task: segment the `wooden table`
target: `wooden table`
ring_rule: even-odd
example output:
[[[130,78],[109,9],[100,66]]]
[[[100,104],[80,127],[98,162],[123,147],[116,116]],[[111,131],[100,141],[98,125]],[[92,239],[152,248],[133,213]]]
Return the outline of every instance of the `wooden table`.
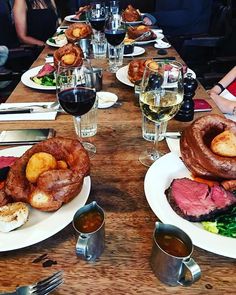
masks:
[[[95,200],[103,207],[106,213],[106,244],[104,253],[96,263],[88,263],[77,258],[75,254],[76,236],[71,224],[52,237],[35,245],[22,249],[1,253],[0,264],[1,269],[0,284],[0,290],[12,290],[18,285],[30,284],[58,270],[64,269],[65,283],[53,293],[56,294],[175,294],[234,294],[236,283],[236,267],[235,260],[214,254],[195,247],[193,257],[199,264],[202,270],[202,278],[189,288],[177,287],[169,287],[161,283],[152,272],[149,262],[154,224],[157,218],[151,210],[146,200],[144,192],[144,179],[147,169],[138,160],[140,152],[151,144],[143,139],[141,133],[141,112],[135,101],[132,87],[124,85],[115,79],[115,75],[104,71],[103,82],[103,90],[116,93],[119,98],[120,106],[98,111],[98,133],[90,139],[97,146],[97,155],[91,159],[91,177],[92,185],[88,203]],[[0,123],[0,128],[24,128],[51,127],[56,129],[57,135],[75,137],[71,116],[59,114],[55,121],[14,122]],[[55,101],[55,91],[47,92],[30,89],[20,83],[10,97],[8,102],[38,101]],[[182,130],[188,123],[182,123],[171,119],[168,126],[168,130]],[[45,55],[54,49],[46,47],[33,66],[43,64]],[[207,94],[200,85],[195,96],[208,99]],[[156,51],[150,45],[146,50],[145,56],[157,56]],[[174,49],[170,48],[167,56],[175,56],[178,60],[180,58]],[[160,148],[163,152],[169,152],[165,141],[161,141]],[[214,103],[210,100],[214,114],[219,112]],[[43,255],[41,261],[37,262],[34,261]],[[203,115],[203,113],[197,113],[195,117]],[[51,262],[51,267],[46,267],[47,264]],[[105,62],[101,61],[102,65],[105,66]]]

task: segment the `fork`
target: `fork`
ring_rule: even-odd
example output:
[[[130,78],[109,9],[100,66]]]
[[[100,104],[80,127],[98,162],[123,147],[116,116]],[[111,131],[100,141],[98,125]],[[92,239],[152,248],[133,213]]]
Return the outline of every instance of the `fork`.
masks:
[[[0,294],[11,295],[44,295],[48,294],[53,291],[63,283],[63,271],[58,271],[49,277],[40,281],[39,282],[32,285],[24,286],[23,286],[16,288],[16,291],[12,292],[4,293],[0,293]]]
[[[55,109],[55,110],[57,109],[59,105],[57,101],[56,101],[51,104],[47,104],[41,105],[37,104],[27,105],[20,107],[12,107],[4,108],[0,109],[0,113],[2,111],[21,110],[32,108],[47,109],[51,109],[49,110]]]

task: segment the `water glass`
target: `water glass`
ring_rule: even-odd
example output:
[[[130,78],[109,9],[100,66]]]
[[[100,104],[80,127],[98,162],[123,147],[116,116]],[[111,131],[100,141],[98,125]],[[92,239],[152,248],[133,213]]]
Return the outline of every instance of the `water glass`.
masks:
[[[96,96],[96,100],[91,110],[87,113],[82,116],[81,117],[81,123],[80,121],[81,127],[81,135],[83,138],[86,137],[91,137],[97,134],[97,121],[98,103],[98,99]]]
[[[115,15],[113,14],[119,14],[119,1],[115,0],[114,1],[110,1],[110,10],[111,14]]]
[[[120,45],[114,46],[110,44],[108,44],[108,48],[109,66],[109,70],[114,73],[115,72],[121,67],[123,63],[124,45],[122,42]]]
[[[95,59],[104,59],[106,58],[107,50],[107,41],[105,37],[105,36],[100,34],[100,35],[94,37],[92,41],[93,54]]]

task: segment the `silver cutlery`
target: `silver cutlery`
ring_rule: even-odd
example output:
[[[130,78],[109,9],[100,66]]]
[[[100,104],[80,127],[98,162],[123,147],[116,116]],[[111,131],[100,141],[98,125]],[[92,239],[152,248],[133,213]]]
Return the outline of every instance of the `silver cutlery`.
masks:
[[[39,105],[37,104],[27,105],[20,107],[15,107],[1,108],[0,110],[0,114],[10,114],[31,113],[50,112],[59,112],[63,111],[61,110],[59,105],[58,102],[54,102],[51,104]]]
[[[30,294],[39,295],[45,295],[50,293],[53,291],[63,283],[63,271],[58,271],[49,277],[40,281],[37,283],[31,285],[18,287],[14,292],[0,293],[0,294],[11,295],[32,295]]]
[[[175,139],[179,139],[181,136],[181,132],[167,132],[160,135],[163,136],[165,138]]]

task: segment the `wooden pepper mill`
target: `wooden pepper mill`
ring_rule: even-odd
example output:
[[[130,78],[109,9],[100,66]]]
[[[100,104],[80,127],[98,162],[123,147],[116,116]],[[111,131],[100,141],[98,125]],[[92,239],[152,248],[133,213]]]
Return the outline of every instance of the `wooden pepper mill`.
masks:
[[[179,111],[176,115],[175,118],[176,120],[185,122],[192,121],[194,117],[194,103],[193,98],[195,94],[195,90],[196,90],[198,85],[196,79],[193,78],[191,73],[188,73],[186,78],[184,78],[184,98],[183,102]]]

